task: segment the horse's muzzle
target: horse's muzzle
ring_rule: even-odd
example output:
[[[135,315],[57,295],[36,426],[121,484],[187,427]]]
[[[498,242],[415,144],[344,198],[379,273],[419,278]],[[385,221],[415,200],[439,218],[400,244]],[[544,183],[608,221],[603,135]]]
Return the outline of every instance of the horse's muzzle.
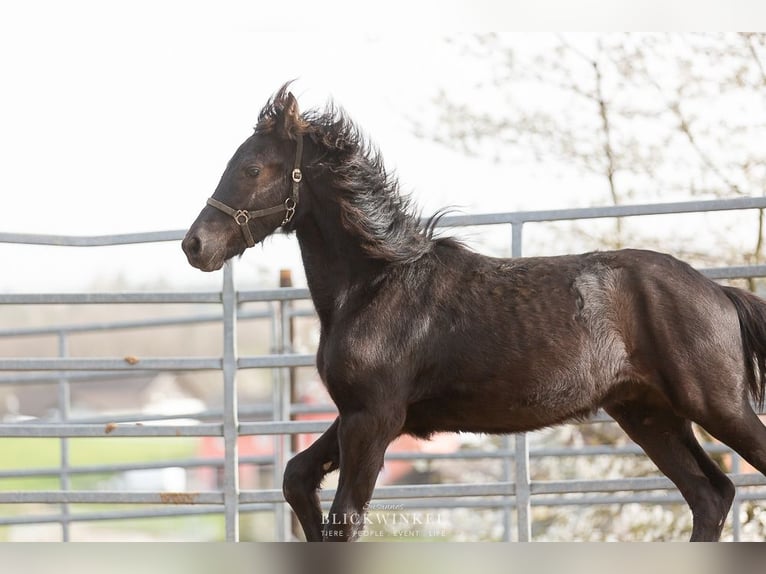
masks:
[[[223,265],[225,261],[224,249],[221,247],[220,242],[215,240],[211,235],[193,225],[182,242],[182,248],[190,264],[194,267],[206,272],[210,272],[220,269]]]

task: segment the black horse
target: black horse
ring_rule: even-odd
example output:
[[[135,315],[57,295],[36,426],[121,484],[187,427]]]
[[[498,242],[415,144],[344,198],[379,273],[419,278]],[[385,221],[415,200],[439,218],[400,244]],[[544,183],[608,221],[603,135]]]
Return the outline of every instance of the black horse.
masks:
[[[380,157],[341,110],[332,108],[300,114],[294,96],[283,86],[262,109],[254,132],[233,155],[212,197],[189,230],[182,246],[192,266],[210,272],[280,228],[297,234],[312,299],[322,325],[316,368],[340,412],[335,422],[313,445],[287,463],[283,491],[310,541],[356,538],[389,442],[405,432],[422,438],[439,431],[506,433],[526,431],[587,417],[602,406],[677,486],[693,511],[692,540],[717,541],[735,493],[734,485],[702,449],[692,432],[692,420],[739,453],[762,473],[766,473],[766,430],[751,407],[751,399],[763,404],[766,372],[766,302],[742,290],[718,285],[674,257],[650,251],[626,250],[555,257],[500,259],[474,253],[453,239],[433,237],[432,225],[423,225],[384,168]],[[327,520],[322,519],[317,491],[325,474],[340,468],[339,486]]]

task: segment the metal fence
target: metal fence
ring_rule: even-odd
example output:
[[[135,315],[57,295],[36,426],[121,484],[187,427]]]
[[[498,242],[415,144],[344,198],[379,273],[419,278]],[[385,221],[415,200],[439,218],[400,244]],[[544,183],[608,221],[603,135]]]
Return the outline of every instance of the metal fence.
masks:
[[[292,353],[290,321],[308,312],[294,303],[309,299],[308,290],[296,288],[245,291],[236,289],[233,262],[225,264],[220,292],[66,293],[0,294],[0,305],[180,304],[219,304],[221,312],[148,320],[118,321],[0,330],[0,339],[50,335],[58,339],[58,357],[0,358],[0,386],[55,382],[58,389],[58,420],[32,420],[0,424],[0,437],[58,438],[61,463],[55,467],[0,470],[0,480],[57,476],[60,487],[55,490],[0,490],[0,505],[44,505],[47,514],[1,513],[0,526],[47,523],[60,524],[62,540],[69,540],[72,523],[117,519],[222,514],[226,541],[240,540],[240,514],[262,512],[273,515],[273,540],[292,539],[292,518],[280,491],[281,473],[294,448],[293,436],[324,431],[329,422],[294,420],[300,413],[332,411],[332,405],[307,406],[296,402],[289,385],[291,368],[314,366],[314,355]],[[408,453],[388,454],[387,459],[493,459],[501,462],[501,478],[492,482],[385,486],[375,489],[375,499],[406,508],[496,508],[502,515],[502,540],[531,540],[533,506],[565,506],[638,503],[663,504],[683,502],[671,482],[663,476],[604,480],[530,480],[530,458],[544,457],[612,455],[635,455],[641,452],[635,445],[531,448],[526,434],[503,438],[496,450],[463,450],[447,454]],[[69,407],[72,384],[150,373],[219,370],[222,375],[222,409],[180,416],[139,416],[72,418]],[[68,356],[68,339],[74,334],[206,323],[222,324],[223,351],[220,357],[117,357],[77,358]],[[511,255],[521,257],[524,224],[651,215],[766,209],[766,197],[723,200],[546,211],[451,216],[441,219],[440,226],[510,225]],[[127,464],[77,465],[70,461],[70,438],[95,437],[110,441],[126,437],[223,437],[224,454],[221,460],[196,459]],[[72,490],[71,481],[74,476],[164,468],[221,468],[223,477],[221,489],[197,492],[141,492],[121,490]],[[181,240],[183,231],[92,237],[50,236],[0,233],[0,243],[93,247]],[[241,409],[238,404],[237,373],[249,369],[269,369],[273,375],[272,402]],[[237,350],[237,325],[250,320],[269,321],[273,353],[241,357]],[[738,458],[732,454],[734,483],[740,486],[731,519],[734,540],[740,537],[739,509],[743,501],[766,499],[766,479],[759,474],[738,474]],[[248,490],[239,487],[239,465],[263,465],[271,469],[274,488]],[[267,456],[240,456],[238,438],[253,435],[274,436],[274,453]],[[703,270],[714,279],[766,277],[766,265],[744,265]],[[724,445],[710,444],[706,448],[717,453],[731,453]],[[325,507],[335,492],[331,488],[320,493]],[[259,311],[245,311],[242,306],[249,303],[260,303]],[[90,511],[73,511],[73,505],[93,505]],[[594,422],[609,420],[602,412]],[[255,415],[271,419],[249,421]]]

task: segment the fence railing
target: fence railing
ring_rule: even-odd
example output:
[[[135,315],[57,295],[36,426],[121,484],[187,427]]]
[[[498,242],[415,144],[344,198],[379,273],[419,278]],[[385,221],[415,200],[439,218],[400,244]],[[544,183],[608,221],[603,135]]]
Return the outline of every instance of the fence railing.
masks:
[[[58,505],[58,511],[40,515],[9,512],[0,516],[0,526],[47,523],[60,523],[62,540],[69,540],[71,523],[136,518],[223,514],[225,540],[238,541],[241,513],[266,512],[274,516],[274,540],[291,539],[293,523],[280,489],[283,468],[294,447],[291,436],[324,431],[330,422],[295,420],[301,413],[333,413],[333,405],[306,405],[297,403],[291,391],[291,369],[314,366],[314,355],[292,353],[290,321],[308,313],[294,304],[310,298],[307,289],[291,288],[237,291],[232,261],[224,265],[222,289],[211,292],[93,293],[40,293],[0,294],[0,305],[179,304],[220,305],[220,313],[197,313],[187,316],[0,329],[0,339],[49,336],[58,339],[58,357],[0,357],[0,387],[52,383],[58,388],[58,411],[56,420],[31,420],[0,424],[0,439],[44,437],[59,439],[60,463],[57,467],[0,470],[0,489],[3,480],[58,476],[58,490],[0,490],[0,504]],[[488,459],[502,462],[500,479],[481,483],[385,486],[375,489],[375,499],[408,508],[493,508],[502,512],[503,539],[515,540],[531,540],[532,506],[548,506],[640,503],[653,504],[681,503],[682,498],[670,481],[663,477],[542,481],[530,479],[530,457],[640,455],[637,445],[531,448],[526,434],[503,438],[497,450],[462,450],[452,453],[399,453],[386,455],[388,460]],[[163,372],[216,371],[222,374],[221,409],[178,415],[137,414],[72,417],[69,404],[72,385]],[[79,358],[68,356],[68,340],[75,334],[203,324],[222,324],[222,352],[220,356],[186,357],[113,357]],[[521,257],[524,224],[601,218],[761,209],[766,208],[766,197],[545,211],[451,216],[441,219],[440,226],[510,225],[511,256]],[[223,438],[223,457],[133,463],[72,465],[69,439],[88,436],[117,441],[120,437],[206,437]],[[87,474],[108,474],[170,467],[222,469],[221,489],[197,492],[149,492],[72,490],[71,477]],[[81,237],[0,233],[0,243],[90,247],[181,240],[183,231],[92,237]],[[737,494],[732,520],[733,538],[739,540],[739,508],[742,501],[766,499],[766,479],[759,474],[738,474],[738,457],[721,444],[708,444],[709,452],[732,455],[735,484],[752,488]],[[246,369],[269,369],[273,377],[272,402],[239,406],[237,374]],[[268,321],[272,353],[251,356],[238,354],[237,324],[251,321]],[[273,488],[247,490],[240,487],[238,470],[241,465],[260,465],[271,469]],[[703,270],[714,279],[765,277],[766,265],[741,265]],[[240,456],[239,438],[253,435],[274,436],[274,449],[272,454]],[[320,493],[324,506],[333,498],[333,488]],[[74,504],[94,505],[93,511],[71,511]],[[248,303],[259,303],[264,309],[250,311],[240,308]],[[149,505],[139,509],[113,509],[119,505]],[[609,420],[600,413],[594,422]]]

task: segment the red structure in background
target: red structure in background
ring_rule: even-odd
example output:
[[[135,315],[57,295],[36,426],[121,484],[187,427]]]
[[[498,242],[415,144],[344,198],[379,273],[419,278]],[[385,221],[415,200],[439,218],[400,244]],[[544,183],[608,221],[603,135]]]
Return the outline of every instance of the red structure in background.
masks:
[[[417,439],[408,435],[401,436],[390,444],[387,453],[415,452],[428,453],[448,453],[457,451],[461,445],[457,434],[451,433],[441,433],[428,440]],[[276,437],[272,435],[241,436],[238,440],[239,458],[263,456],[270,457],[274,454]],[[271,487],[272,475],[271,468],[249,464],[240,464],[240,485],[245,489]],[[378,480],[378,484],[395,484],[414,470],[413,460],[395,460],[386,462]],[[207,459],[222,459],[224,455],[223,439],[219,437],[203,437],[200,442],[198,456]],[[210,469],[200,469],[198,476],[201,483],[200,488],[218,488],[222,483],[222,469],[217,473]],[[303,421],[323,421],[332,422],[336,415],[332,413],[318,412],[297,414],[294,420]],[[322,392],[306,392],[299,399],[300,404],[326,404],[326,399],[320,396]],[[321,435],[317,434],[299,434],[297,438],[297,451],[303,451]]]

